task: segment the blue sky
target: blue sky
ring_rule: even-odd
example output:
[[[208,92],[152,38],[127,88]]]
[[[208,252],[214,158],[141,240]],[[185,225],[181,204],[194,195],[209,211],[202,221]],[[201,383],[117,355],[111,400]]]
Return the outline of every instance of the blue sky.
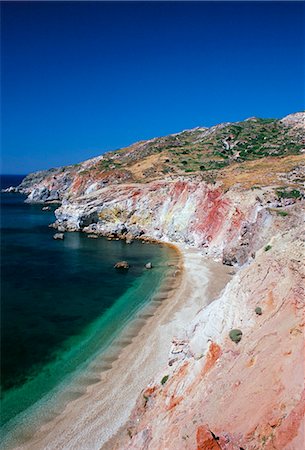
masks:
[[[23,173],[78,162],[108,150],[122,147],[138,140],[164,135],[200,125],[208,126],[224,121],[237,121],[251,116],[278,117],[304,109],[304,3],[298,2],[210,2],[131,3],[108,2],[41,2],[2,3],[2,173]]]

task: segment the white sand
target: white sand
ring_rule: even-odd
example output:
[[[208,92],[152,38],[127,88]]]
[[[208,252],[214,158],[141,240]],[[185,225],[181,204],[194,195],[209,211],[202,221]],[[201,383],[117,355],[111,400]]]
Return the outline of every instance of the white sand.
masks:
[[[106,361],[96,361],[93,369],[95,378],[101,380],[87,387],[85,394],[75,400],[69,402],[64,410],[52,420],[43,425],[28,441],[14,448],[36,450],[55,449],[92,450],[104,448],[112,448],[116,439],[115,435],[126,432],[124,426],[141,392],[156,375],[162,375],[167,366],[169,352],[173,336],[181,336],[198,311],[218,295],[229,279],[229,273],[232,269],[208,260],[203,257],[200,252],[193,249],[181,249],[184,269],[176,287],[164,295],[165,299],[149,318],[149,314],[142,313],[141,330],[134,337],[131,329],[121,337],[120,343],[122,347],[119,356],[115,359],[110,356],[108,360],[109,370],[103,371]]]

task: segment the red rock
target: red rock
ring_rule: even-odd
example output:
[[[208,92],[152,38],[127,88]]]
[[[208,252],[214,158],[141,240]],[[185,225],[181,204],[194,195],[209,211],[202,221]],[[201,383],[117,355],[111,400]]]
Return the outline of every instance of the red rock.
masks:
[[[209,430],[204,426],[198,426],[196,434],[197,450],[218,450],[221,448],[218,443],[214,438]]]

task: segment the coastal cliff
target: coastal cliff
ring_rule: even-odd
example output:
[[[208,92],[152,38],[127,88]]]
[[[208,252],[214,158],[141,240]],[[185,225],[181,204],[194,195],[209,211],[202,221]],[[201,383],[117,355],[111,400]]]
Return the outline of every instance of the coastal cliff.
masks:
[[[300,450],[304,439],[304,425],[302,418],[305,412],[303,353],[304,317],[304,275],[302,262],[304,258],[304,183],[305,113],[295,113],[281,120],[251,118],[243,122],[222,124],[211,128],[198,128],[162,138],[137,143],[127,148],[106,154],[79,164],[29,175],[16,190],[27,194],[30,202],[59,202],[54,227],[61,231],[82,231],[112,238],[154,240],[175,243],[182,247],[194,247],[200,253],[236,267],[237,272],[218,298],[198,312],[189,327],[174,337],[167,366],[141,394],[123,433],[116,437],[112,448],[159,449],[271,449]],[[241,341],[237,343],[230,339],[230,332],[235,329],[241,332]]]
[[[209,128],[197,128],[173,135],[136,143],[127,148],[105,154],[82,163],[27,175],[17,190],[28,195],[28,202],[61,202],[61,206],[55,211],[57,221],[53,224],[61,231],[72,231],[81,230],[110,237],[149,238],[192,245],[205,251],[207,255],[220,258],[227,264],[244,264],[275,232],[277,212],[284,208],[292,208],[302,202],[304,191],[304,166],[305,136],[304,129],[305,113],[296,113],[279,120],[250,118],[243,122],[222,124]],[[287,213],[286,226],[290,221],[291,217]]]

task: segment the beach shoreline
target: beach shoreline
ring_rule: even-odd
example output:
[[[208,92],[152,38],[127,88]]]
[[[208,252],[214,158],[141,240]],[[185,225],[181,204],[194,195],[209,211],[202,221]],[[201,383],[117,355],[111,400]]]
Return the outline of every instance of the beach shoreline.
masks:
[[[173,269],[164,281],[161,288],[149,303],[142,308],[135,320],[131,322],[105,354],[92,363],[86,375],[94,381],[87,386],[85,393],[67,403],[64,409],[41,426],[21,444],[9,448],[28,449],[112,449],[118,445],[122,434],[127,433],[125,425],[142,390],[160,373],[161,379],[168,362],[168,357],[173,337],[182,338],[188,328],[188,324],[203,307],[207,305],[218,296],[232,275],[232,268],[207,258],[199,250],[161,242],[177,250],[177,259],[173,265]]]

